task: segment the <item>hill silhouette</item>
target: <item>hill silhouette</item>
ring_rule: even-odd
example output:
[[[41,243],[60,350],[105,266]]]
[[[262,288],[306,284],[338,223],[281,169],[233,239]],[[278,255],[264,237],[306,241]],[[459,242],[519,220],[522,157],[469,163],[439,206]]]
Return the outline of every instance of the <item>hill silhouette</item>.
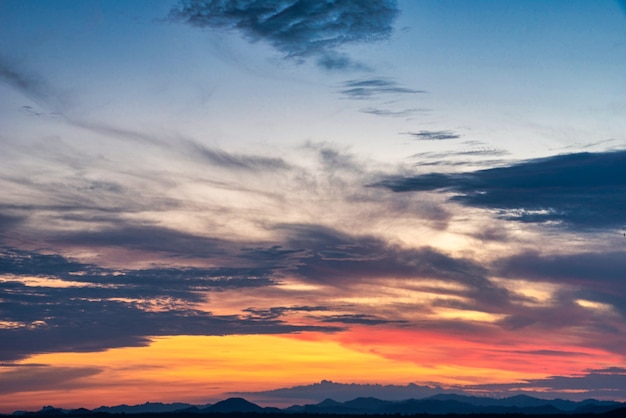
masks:
[[[391,401],[370,397],[363,397],[344,402],[327,399],[316,404],[296,405],[283,409],[268,407],[262,407],[243,398],[229,398],[211,405],[194,405],[182,403],[165,404],[161,403],[147,403],[133,406],[123,405],[108,407],[103,406],[92,410],[83,408],[67,410],[47,406],[36,412],[17,411],[11,416],[36,417],[107,418],[112,416],[132,415],[136,418],[199,418],[204,416],[245,417],[257,417],[288,416],[293,418],[329,415],[354,418],[360,416],[366,416],[370,418],[393,415],[412,416],[438,416],[452,414],[458,417],[479,415],[483,418],[508,417],[572,417],[576,418],[587,417],[626,417],[626,404],[612,401],[602,401],[591,399],[579,402],[558,399],[548,400],[522,395],[505,398],[491,398],[449,394],[440,394],[431,397],[398,401]]]

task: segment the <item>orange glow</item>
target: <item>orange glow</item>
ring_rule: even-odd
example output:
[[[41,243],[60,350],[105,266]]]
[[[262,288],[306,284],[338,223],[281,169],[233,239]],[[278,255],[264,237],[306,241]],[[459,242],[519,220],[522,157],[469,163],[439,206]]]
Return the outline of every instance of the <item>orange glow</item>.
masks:
[[[445,383],[471,384],[480,383],[501,383],[538,378],[554,375],[569,375],[589,369],[591,364],[597,368],[610,367],[615,364],[622,364],[622,357],[599,349],[577,346],[562,335],[544,335],[538,336],[530,332],[515,334],[503,332],[496,328],[475,336],[415,329],[376,329],[361,327],[356,327],[333,337],[326,336],[322,338],[337,338],[344,346],[363,352],[371,352],[386,358],[423,365],[444,365],[459,369],[456,374],[442,375],[436,380]],[[297,335],[292,338],[303,338]],[[493,344],[494,340],[501,343]]]
[[[228,392],[265,390],[314,382],[324,379],[345,382],[394,383],[400,384],[418,381],[430,381],[441,376],[458,374],[460,368],[444,366],[425,367],[412,362],[383,357],[374,352],[357,351],[332,340],[315,338],[309,340],[266,335],[214,337],[184,336],[156,338],[150,346],[142,347],[113,349],[98,353],[66,353],[44,354],[31,357],[24,364],[52,364],[56,367],[93,367],[101,369],[101,373],[76,380],[72,389],[13,393],[0,397],[0,402],[7,411],[14,405],[28,405],[30,400],[35,399],[43,405],[33,405],[34,410],[45,404],[53,404],[59,407],[82,407],[93,408],[105,404],[136,404],[148,401],[204,403],[224,398]]]
[[[599,350],[575,348],[549,341],[527,344],[516,341],[508,341],[498,346],[453,335],[413,329],[385,329],[374,327],[356,327],[351,330],[335,334],[309,333],[288,335],[182,336],[155,338],[149,346],[112,349],[97,353],[60,353],[36,355],[19,364],[42,364],[66,370],[92,370],[58,386],[19,391],[19,384],[14,392],[0,396],[3,413],[26,407],[36,411],[44,405],[68,408],[81,407],[94,408],[102,405],[137,404],[148,402],[184,402],[203,404],[233,396],[230,392],[252,392],[312,383],[325,379],[343,383],[418,384],[435,383],[444,386],[521,382],[526,379],[539,379],[551,375],[568,375],[585,370],[592,364],[601,367],[619,363],[619,359]],[[0,379],[8,378],[12,368],[0,369]],[[563,351],[568,355],[555,355]]]

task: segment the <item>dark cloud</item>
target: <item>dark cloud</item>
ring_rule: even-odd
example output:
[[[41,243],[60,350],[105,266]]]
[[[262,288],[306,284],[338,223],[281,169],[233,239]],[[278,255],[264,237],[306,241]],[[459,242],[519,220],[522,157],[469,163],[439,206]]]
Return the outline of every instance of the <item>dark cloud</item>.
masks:
[[[4,342],[0,348],[0,360],[14,360],[38,353],[61,351],[97,351],[115,347],[147,345],[151,336],[174,335],[208,335],[286,333],[313,330],[329,332],[339,330],[336,326],[309,326],[289,325],[276,318],[265,316],[248,317],[233,315],[215,315],[197,308],[196,302],[206,302],[207,292],[219,292],[226,289],[270,286],[274,284],[271,271],[259,269],[230,267],[210,268],[158,268],[138,270],[114,270],[70,260],[62,256],[10,249],[4,249],[0,257],[0,272],[9,278],[0,283],[4,300],[0,308],[0,338]],[[22,281],[32,277],[57,279],[65,282],[64,287],[43,282],[27,285]]]
[[[371,78],[373,79],[351,80],[344,82],[341,86],[340,93],[350,99],[369,99],[381,95],[415,94],[420,93],[427,93],[423,90],[416,90],[400,86],[398,83],[391,79],[385,78]]]
[[[353,236],[316,225],[284,225],[277,228],[286,233],[285,243],[290,247],[304,249],[292,269],[298,277],[304,280],[344,288],[348,288],[359,282],[380,281],[384,282],[387,278],[413,280],[417,283],[423,279],[440,279],[465,285],[469,288],[462,295],[469,298],[477,305],[489,312],[508,304],[509,295],[506,291],[496,286],[486,278],[487,270],[468,259],[455,258],[428,247],[415,249],[396,246],[372,236]]]
[[[296,306],[286,307],[281,306],[264,309],[247,308],[242,311],[249,314],[248,318],[253,319],[257,318],[262,319],[278,319],[289,313],[314,313],[321,312],[340,311],[348,309],[350,307],[342,306],[333,307],[329,306]],[[369,314],[361,314],[348,313],[344,314],[310,315],[306,316],[321,323],[335,323],[348,324],[369,325],[392,324],[405,324],[406,321],[388,319]]]
[[[248,318],[253,319],[276,319],[281,317],[287,313],[294,312],[313,312],[328,311],[332,309],[324,306],[292,306],[288,307],[280,306],[278,307],[273,307],[266,309],[262,309],[248,308],[241,310],[249,314]]]
[[[449,130],[439,131],[434,131],[423,130],[416,132],[409,132],[403,133],[410,136],[414,139],[419,140],[445,140],[456,139],[460,138],[460,135],[454,132]]]
[[[327,323],[339,323],[348,324],[369,325],[392,324],[404,324],[408,321],[390,320],[378,317],[373,315],[359,314],[340,314],[338,315],[332,315],[317,317],[320,322]]]
[[[0,213],[0,234],[7,232],[15,228],[24,222],[27,216],[23,216],[8,214],[4,214]]]
[[[74,231],[56,233],[48,238],[51,243],[63,245],[75,246],[83,248],[99,248],[106,247],[139,250],[167,254],[168,256],[186,258],[201,257],[208,258],[235,255],[239,244],[222,239],[191,234],[173,229],[149,224],[137,224],[120,220],[116,225],[103,227],[98,230],[90,230],[86,229]]]
[[[261,41],[267,42],[287,57],[302,60],[315,55],[319,65],[327,69],[349,69],[361,65],[353,62],[347,55],[337,54],[335,50],[351,43],[373,42],[387,39],[392,31],[392,25],[398,13],[395,0],[377,0],[365,1],[343,0],[255,0],[229,1],[204,0],[182,0],[170,13],[171,19],[201,28],[210,28],[236,31],[252,42]]]
[[[626,268],[626,251],[615,251],[598,253],[588,252],[563,255],[542,255],[532,252],[523,253],[499,261],[496,265],[496,273],[504,277],[523,277],[528,280],[534,280],[542,282],[562,283],[576,286],[577,290],[573,292],[573,296],[592,301],[609,304],[621,311],[622,315],[626,315],[626,285],[623,279]]]
[[[438,190],[457,194],[451,199],[466,205],[500,210],[503,218],[525,222],[558,222],[574,228],[621,228],[626,222],[626,213],[623,209],[626,205],[626,150],[617,152],[569,154],[525,161],[509,166],[456,174],[433,173],[409,177],[388,178],[375,184],[397,192],[424,191]]]

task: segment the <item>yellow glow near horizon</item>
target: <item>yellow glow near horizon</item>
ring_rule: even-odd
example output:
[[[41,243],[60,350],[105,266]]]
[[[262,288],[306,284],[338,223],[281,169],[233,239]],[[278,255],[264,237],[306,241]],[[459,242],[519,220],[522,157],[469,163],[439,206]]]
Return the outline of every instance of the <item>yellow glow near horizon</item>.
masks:
[[[36,396],[37,402],[63,407],[94,407],[124,403],[135,404],[150,401],[203,403],[225,398],[231,392],[253,392],[316,382],[324,379],[350,383],[406,384],[412,382],[438,382],[442,384],[458,384],[487,379],[500,371],[455,365],[435,364],[422,365],[414,361],[384,357],[373,350],[365,351],[352,348],[333,340],[333,336],[299,334],[290,336],[257,335],[209,336],[180,336],[155,338],[149,346],[141,347],[110,349],[103,352],[87,353],[57,353],[36,355],[21,364],[43,364],[66,368],[96,368],[101,372],[74,379],[57,390],[55,386],[43,391],[39,388]],[[14,402],[23,402],[35,392],[21,392],[17,391],[0,396],[0,402],[5,408]],[[516,373],[509,372],[501,376],[509,380],[515,378]]]

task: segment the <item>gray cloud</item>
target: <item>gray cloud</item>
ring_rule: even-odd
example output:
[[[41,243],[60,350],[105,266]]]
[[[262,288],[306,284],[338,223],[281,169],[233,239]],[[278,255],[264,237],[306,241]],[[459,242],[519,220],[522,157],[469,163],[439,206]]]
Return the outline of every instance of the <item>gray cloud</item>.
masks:
[[[417,159],[416,165],[420,166],[433,165],[448,165],[453,166],[458,164],[463,165],[468,161],[464,159],[459,161],[458,156],[463,158],[468,157],[496,157],[508,155],[509,153],[505,150],[495,148],[484,145],[476,146],[472,144],[469,149],[461,150],[455,150],[440,152],[423,152],[412,155],[411,158]],[[488,160],[494,163],[502,163],[502,160]],[[485,161],[481,159],[481,165],[486,165]],[[473,162],[475,165],[476,161]]]
[[[265,41],[289,58],[302,60],[315,55],[318,59],[317,64],[327,69],[346,69],[357,68],[361,65],[353,62],[346,54],[337,54],[335,50],[349,44],[380,41],[388,38],[392,31],[392,25],[398,13],[395,0],[375,0],[367,1],[341,0],[337,1],[321,0],[250,0],[236,1],[196,0],[182,0],[170,13],[170,19],[201,28],[210,28],[237,31],[250,41]]]
[[[357,282],[391,277],[419,280],[423,278],[439,278],[464,284],[475,290],[468,291],[468,295],[479,300],[487,301],[493,307],[506,302],[507,293],[492,284],[485,276],[487,272],[484,268],[466,259],[454,258],[428,247],[413,249],[391,245],[378,238],[370,236],[353,236],[318,225],[281,225],[276,228],[285,233],[285,245],[294,248],[300,248],[304,250],[293,268],[298,276],[308,281],[328,284],[340,287],[350,286]]]
[[[291,166],[281,158],[257,156],[253,155],[231,153],[221,150],[207,147],[196,142],[186,141],[186,143],[192,150],[192,155],[198,156],[210,164],[232,169],[247,170],[282,170],[287,169]]]
[[[403,133],[410,136],[414,139],[419,140],[445,140],[456,139],[460,138],[460,135],[450,130],[436,131],[421,130],[417,132],[409,132]]]
[[[371,107],[363,108],[359,110],[360,112],[377,116],[396,117],[406,117],[420,110],[415,108],[399,110],[396,111],[394,110],[377,108]]]
[[[499,261],[495,267],[498,274],[504,277],[524,277],[525,279],[546,282],[564,283],[576,286],[579,290],[575,291],[573,296],[597,302],[608,303],[621,311],[622,315],[626,316],[626,286],[623,279],[623,273],[626,269],[626,252],[621,251],[597,253],[589,252],[562,255],[542,255],[532,252],[523,253]]]
[[[43,391],[48,390],[52,387],[58,390],[66,390],[81,387],[81,379],[87,377],[95,375],[101,372],[101,369],[86,367],[54,367],[42,365],[36,365],[27,364],[9,371],[4,371],[0,380],[0,394],[7,394],[25,391]]]
[[[370,78],[372,79],[352,80],[348,80],[341,85],[340,93],[347,98],[352,99],[369,99],[377,96],[384,95],[413,94],[426,93],[424,90],[416,90],[404,87],[403,87],[393,80],[388,78]]]
[[[509,166],[456,174],[433,173],[409,177],[393,177],[377,182],[376,186],[384,187],[396,192],[427,191],[437,190],[457,193],[452,199],[465,205],[497,209],[501,209],[501,216],[506,219],[532,223],[552,221],[583,230],[590,228],[621,228],[626,222],[626,212],[622,210],[626,205],[626,150],[617,152],[569,154],[525,161]]]

